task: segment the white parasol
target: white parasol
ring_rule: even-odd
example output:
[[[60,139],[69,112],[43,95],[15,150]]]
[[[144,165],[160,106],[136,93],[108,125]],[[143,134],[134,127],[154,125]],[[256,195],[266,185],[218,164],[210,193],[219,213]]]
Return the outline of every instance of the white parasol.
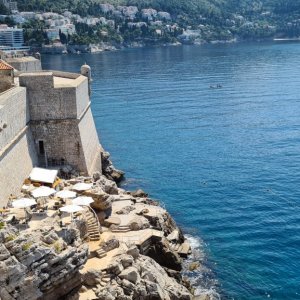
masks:
[[[72,188],[74,190],[79,191],[83,191],[91,189],[92,185],[91,184],[83,183],[79,183],[75,184]]]
[[[73,221],[73,213],[85,210],[80,206],[76,205],[67,205],[65,206],[64,206],[58,209],[60,210],[60,211],[69,213],[71,214],[71,218]]]
[[[76,196],[76,192],[68,190],[63,190],[58,192],[57,191],[56,196],[63,199],[67,199],[70,198],[68,199],[75,198]]]
[[[40,186],[42,187],[39,187],[31,192],[31,195],[35,198],[43,197],[47,197],[57,192],[56,191],[56,190],[52,188],[44,186]]]
[[[35,200],[30,198],[23,198],[16,200],[12,202],[12,206],[15,208],[24,208],[29,207],[33,205],[36,205],[37,204]]]
[[[37,204],[35,200],[30,198],[21,198],[12,202],[12,206],[15,208],[24,208],[25,216],[25,222],[27,222],[27,215],[26,208]]]
[[[61,210],[59,211],[71,213],[78,212],[84,210],[81,206],[77,205],[67,205],[65,206],[64,206],[58,209]]]
[[[78,197],[72,200],[72,204],[82,206],[86,206],[90,205],[94,201],[92,197],[82,196],[80,197]]]

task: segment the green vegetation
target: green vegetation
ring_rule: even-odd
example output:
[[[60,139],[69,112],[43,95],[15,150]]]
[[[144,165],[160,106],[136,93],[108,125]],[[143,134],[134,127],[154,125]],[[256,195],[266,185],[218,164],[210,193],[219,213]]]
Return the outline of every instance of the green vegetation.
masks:
[[[58,241],[54,243],[54,249],[57,254],[61,253],[63,249],[61,243]]]
[[[5,239],[5,243],[6,242],[12,241],[16,239],[16,235],[10,234],[12,235],[8,235]]]
[[[5,17],[4,20],[0,20],[0,24],[6,24],[11,27],[15,26],[16,25],[12,18],[8,17]]]
[[[1,3],[0,4],[0,14],[1,14],[5,15],[9,13],[8,9]]]
[[[1,220],[0,225],[0,230],[4,228],[5,226],[5,222],[2,222]]]
[[[25,251],[29,250],[33,244],[32,242],[28,242],[22,245],[22,250]]]
[[[143,41],[147,43],[162,43],[175,42],[182,31],[188,29],[195,30],[199,33],[200,41],[229,40],[236,38],[241,40],[246,39],[263,39],[277,37],[300,37],[300,0],[167,0],[50,0],[18,0],[19,11],[51,11],[61,13],[68,10],[83,17],[90,16],[112,18],[115,22],[114,28],[102,25],[88,26],[82,23],[76,24],[77,34],[70,37],[60,33],[60,41],[65,44],[84,44],[101,42],[108,42],[113,44],[128,43],[135,41]],[[163,28],[161,34],[157,34],[157,28],[151,26],[149,21],[147,28],[128,28],[128,20],[119,18],[108,13],[102,13],[99,3],[107,4],[130,6],[136,6],[140,9],[147,8],[152,8],[158,11],[165,11],[170,13],[172,17],[172,22],[164,22],[164,25],[170,23],[179,25],[177,30],[171,32]],[[49,43],[40,24],[32,24],[25,30],[25,37],[29,44]],[[139,12],[134,22],[143,21]],[[0,11],[4,9],[0,5]]]
[[[43,21],[31,20],[23,25],[24,32],[24,36],[25,42],[26,40],[29,45],[34,45],[49,44],[49,41],[45,32],[46,26],[44,22]]]

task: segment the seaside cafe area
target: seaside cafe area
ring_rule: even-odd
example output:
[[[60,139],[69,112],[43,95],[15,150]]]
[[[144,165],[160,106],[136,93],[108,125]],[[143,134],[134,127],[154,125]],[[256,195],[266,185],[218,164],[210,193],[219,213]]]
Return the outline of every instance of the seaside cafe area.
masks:
[[[155,218],[167,212],[162,207],[145,203],[145,198],[136,198],[118,187],[119,195],[115,195],[115,201],[100,200],[104,194],[102,188],[96,185],[94,177],[77,177],[69,179],[62,179],[58,177],[58,171],[40,168],[33,168],[21,189],[21,193],[17,196],[11,195],[6,207],[1,208],[0,224],[2,228],[8,224],[14,226],[20,231],[32,231],[37,230],[44,226],[53,226],[56,231],[66,232],[75,227],[80,227],[83,221],[87,226],[85,241],[88,243],[91,255],[85,266],[85,271],[97,264],[100,269],[105,269],[113,261],[114,257],[123,253],[132,244],[138,246],[141,251],[149,244],[149,240],[153,239],[162,240],[163,232],[149,227],[145,222],[144,216]],[[167,238],[179,255],[186,258],[190,251],[190,246],[187,241],[180,245],[171,243],[178,238],[179,232],[174,230]],[[106,252],[101,245],[109,240],[118,240],[118,247]],[[110,216],[100,222],[102,213],[99,208],[110,210]],[[110,186],[111,190],[116,187]],[[108,184],[113,183],[108,180]]]

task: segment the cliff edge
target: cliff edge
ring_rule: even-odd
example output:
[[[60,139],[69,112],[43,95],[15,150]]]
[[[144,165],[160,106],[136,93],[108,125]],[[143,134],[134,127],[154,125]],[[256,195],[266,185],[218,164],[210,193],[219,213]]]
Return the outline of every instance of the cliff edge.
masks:
[[[94,201],[92,205],[95,215],[91,215],[91,208],[87,208],[80,217],[67,225],[61,225],[68,217],[61,215],[58,211],[51,207],[51,203],[57,203],[56,199],[47,199],[48,206],[47,214],[43,217],[37,219],[33,212],[27,226],[14,225],[9,222],[1,221],[0,226],[0,300],[49,300],[65,299],[70,300],[91,299],[193,299],[187,284],[180,274],[183,258],[190,251],[180,230],[168,212],[147,196],[143,191],[129,192],[118,187],[115,182],[108,179],[99,173],[95,173],[92,177],[75,177],[68,180],[63,180],[59,187],[62,190],[72,190],[77,183],[90,185],[89,189],[77,193],[84,197],[92,197]],[[91,225],[90,220],[96,216],[101,231],[99,236],[95,236],[95,222]]]

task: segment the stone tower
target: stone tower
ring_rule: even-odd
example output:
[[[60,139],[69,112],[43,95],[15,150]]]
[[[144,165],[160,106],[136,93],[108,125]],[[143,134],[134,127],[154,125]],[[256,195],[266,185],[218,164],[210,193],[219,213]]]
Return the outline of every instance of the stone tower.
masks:
[[[26,88],[30,125],[38,157],[38,165],[46,167],[52,167],[57,166],[70,165],[84,174],[91,174],[96,171],[101,171],[101,148],[91,111],[89,93],[90,95],[89,80],[91,71],[89,66],[83,66],[80,71],[89,76],[84,76],[79,74],[62,72],[57,71],[30,73],[24,73],[20,75],[19,80],[21,86]]]

